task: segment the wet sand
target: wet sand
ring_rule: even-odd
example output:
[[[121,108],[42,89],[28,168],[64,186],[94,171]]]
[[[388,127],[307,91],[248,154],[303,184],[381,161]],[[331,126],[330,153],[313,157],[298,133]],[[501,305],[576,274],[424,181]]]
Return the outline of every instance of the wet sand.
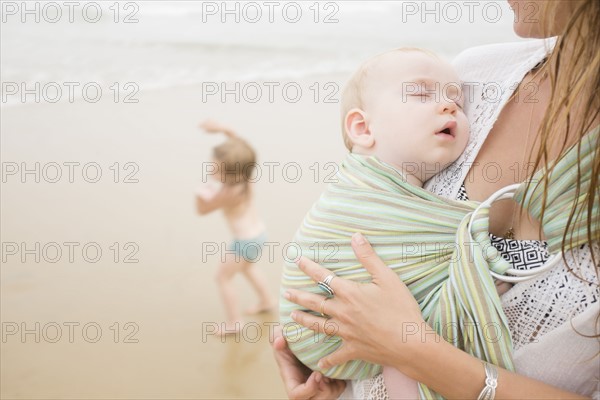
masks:
[[[2,266],[0,272],[2,334],[0,368],[2,399],[90,398],[157,399],[285,398],[285,394],[268,342],[269,328],[278,316],[266,314],[248,319],[241,337],[230,337],[225,341],[205,333],[225,317],[214,281],[219,254],[207,254],[207,244],[219,247],[231,239],[220,211],[201,218],[194,213],[193,192],[202,178],[202,163],[209,160],[210,149],[223,138],[202,134],[195,125],[208,116],[231,125],[256,147],[263,174],[257,185],[258,206],[266,222],[274,250],[273,257],[263,254],[259,263],[267,275],[271,291],[277,296],[283,247],[290,240],[306,212],[325,186],[324,179],[334,171],[328,163],[339,161],[345,153],[339,130],[338,103],[315,102],[309,87],[315,82],[343,82],[347,77],[327,76],[299,81],[305,91],[299,102],[293,104],[278,97],[272,102],[202,101],[200,86],[192,86],[138,93],[139,104],[116,104],[106,98],[97,103],[31,104],[2,108],[1,152],[4,172],[1,196]],[[248,284],[240,276],[236,280],[242,307],[257,301]],[[34,168],[37,161],[39,173],[9,175],[9,168]],[[68,164],[74,168],[70,177]]]

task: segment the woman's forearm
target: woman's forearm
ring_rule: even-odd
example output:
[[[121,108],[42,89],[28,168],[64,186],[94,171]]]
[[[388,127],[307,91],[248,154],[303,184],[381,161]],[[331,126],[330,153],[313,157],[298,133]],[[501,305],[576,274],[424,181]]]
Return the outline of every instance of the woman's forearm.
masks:
[[[411,365],[393,365],[398,369],[414,379],[425,384],[429,387],[447,398],[476,399],[485,385],[485,373],[483,363],[478,359],[444,341],[431,327],[427,326],[419,338],[419,344],[414,346],[415,350]],[[586,399],[581,396],[504,369],[498,367],[498,376],[496,394],[496,399]]]

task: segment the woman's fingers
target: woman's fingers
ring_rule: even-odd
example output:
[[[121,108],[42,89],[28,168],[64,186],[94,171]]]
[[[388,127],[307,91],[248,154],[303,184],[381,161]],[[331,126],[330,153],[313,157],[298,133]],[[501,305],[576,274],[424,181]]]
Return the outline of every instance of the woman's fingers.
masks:
[[[277,338],[276,336],[273,342],[273,347],[275,351],[281,351],[285,350],[288,346],[286,341],[284,337],[282,336],[278,336]]]
[[[285,386],[289,399],[309,399],[315,396],[319,388],[319,383],[314,373],[310,375],[311,371],[309,370],[299,362],[287,347],[277,343],[281,338],[277,337],[274,342],[275,356],[279,368],[280,374]],[[276,347],[282,347],[280,350]]]
[[[317,380],[317,376],[321,376],[313,372],[308,378],[308,380],[304,383],[297,385],[289,390],[288,391],[288,395],[291,400],[304,400],[313,398],[317,394],[319,390],[319,383]]]
[[[292,319],[299,324],[318,333],[322,333],[329,336],[339,335],[339,325],[336,321],[329,318],[324,318],[320,317],[304,312],[298,311],[294,311],[291,315]]]
[[[396,276],[377,255],[370,244],[359,231],[352,236],[351,244],[354,252],[362,266],[371,274],[375,283],[391,278]],[[327,276],[335,274],[311,260],[305,257],[300,257],[297,262],[299,268],[316,282],[323,282]],[[343,297],[352,295],[353,290],[356,286],[355,282],[336,277],[329,282],[329,286],[333,289],[334,293]],[[306,306],[315,311],[319,311],[312,303],[312,307]]]
[[[359,231],[352,236],[351,244],[354,252],[358,260],[361,264],[372,276],[375,283],[376,283],[380,280],[385,282],[385,277],[393,276],[396,277],[396,274],[392,272],[375,252],[370,244],[364,236]]]
[[[319,282],[324,280],[327,276],[335,274],[311,260],[306,257],[302,256],[297,262],[298,267],[306,274],[312,278],[315,282]],[[342,293],[348,282],[343,279],[339,278],[334,278],[329,284],[335,293],[342,292]]]
[[[320,313],[332,316],[335,315],[335,305],[332,303],[334,298],[328,298],[324,296],[312,293],[294,289],[288,289],[284,295],[289,300],[307,309]]]
[[[342,344],[337,350],[325,357],[321,359],[318,363],[319,368],[326,370],[338,365],[340,365],[355,359],[347,345]]]
[[[301,311],[293,311],[292,316],[294,321],[316,332],[324,334],[328,336],[339,336],[339,331],[340,327],[336,321],[329,318],[318,317]],[[354,358],[347,345],[342,344],[336,351],[321,359],[318,364],[321,369],[325,370],[337,365],[342,364],[351,360]]]

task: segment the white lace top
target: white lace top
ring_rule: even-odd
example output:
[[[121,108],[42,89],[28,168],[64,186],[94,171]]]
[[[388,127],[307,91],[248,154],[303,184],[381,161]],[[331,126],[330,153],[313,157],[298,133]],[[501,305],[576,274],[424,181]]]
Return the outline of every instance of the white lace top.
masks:
[[[596,335],[600,329],[597,318],[600,312],[600,289],[597,272],[593,266],[590,247],[586,245],[566,255],[569,267],[577,274],[590,282],[576,278],[563,262],[551,270],[528,281],[517,284],[501,297],[503,307],[508,318],[514,347],[514,359],[517,372],[573,392],[600,399],[600,341],[596,338],[587,338],[583,335]],[[504,106],[525,75],[550,52],[556,41],[550,39],[482,46],[469,49],[457,56],[453,63],[465,85],[470,86],[464,91],[475,96],[465,101],[465,111],[471,124],[471,138],[464,153],[442,173],[428,181],[424,188],[442,196],[456,199],[472,163]],[[350,382],[340,398],[367,399],[386,399],[387,395],[381,374],[371,380]],[[598,255],[600,250],[595,244],[594,248]]]

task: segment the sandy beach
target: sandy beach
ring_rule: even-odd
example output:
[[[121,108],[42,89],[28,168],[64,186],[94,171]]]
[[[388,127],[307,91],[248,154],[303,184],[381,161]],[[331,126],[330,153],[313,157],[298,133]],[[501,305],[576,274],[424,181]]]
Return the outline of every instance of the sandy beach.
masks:
[[[300,21],[292,20],[278,7],[271,22],[265,5],[261,22],[252,21],[257,2],[226,2],[240,12],[207,13],[208,8],[225,2],[169,1],[101,3],[97,20],[78,5],[71,21],[67,7],[49,2],[32,2],[37,11],[20,10],[24,2],[4,2],[1,42],[0,150],[2,173],[0,197],[2,257],[0,272],[0,398],[5,399],[285,399],[286,395],[269,344],[269,333],[278,320],[277,312],[248,318],[240,336],[223,341],[210,334],[225,317],[215,282],[218,261],[231,236],[220,211],[200,218],[195,212],[194,193],[209,171],[211,150],[223,137],[201,133],[197,124],[209,117],[232,127],[258,150],[257,205],[267,225],[269,247],[259,260],[274,297],[278,295],[284,252],[304,216],[336,172],[335,166],[346,154],[340,131],[339,97],[342,86],[361,62],[380,52],[404,45],[429,48],[449,60],[471,46],[515,40],[508,3],[500,1],[498,18],[483,13],[488,7],[479,6],[472,16],[464,6],[457,22],[455,2],[435,2],[436,12],[417,10],[418,2],[370,1],[290,2],[304,9]],[[248,283],[239,276],[235,282],[243,309],[257,301]],[[73,102],[69,100],[68,82],[77,84]],[[96,103],[89,100],[98,86],[103,90]],[[38,85],[37,94],[18,92],[24,87],[30,91]],[[62,18],[57,23],[55,14],[62,9]],[[58,89],[63,95],[53,104]]]
[[[196,127],[198,122],[209,117],[231,124],[256,147],[263,176],[257,180],[258,206],[266,222],[274,256],[262,255],[259,265],[267,274],[271,291],[277,296],[283,247],[291,239],[302,218],[325,185],[325,180],[333,171],[331,164],[343,158],[344,149],[339,133],[338,104],[317,102],[307,93],[296,103],[284,101],[249,103],[222,102],[218,99],[202,100],[202,86],[189,86],[138,93],[138,104],[115,104],[111,99],[93,103],[26,104],[2,109],[2,159],[3,163],[2,222],[3,262],[1,272],[1,312],[3,324],[1,394],[6,399],[77,398],[213,398],[281,398],[285,397],[268,341],[269,331],[278,316],[266,314],[248,319],[240,337],[230,336],[225,342],[207,333],[225,317],[214,281],[219,254],[210,254],[231,238],[220,211],[201,218],[194,213],[193,191],[202,179],[203,162],[209,161],[210,149],[223,138],[204,134]],[[248,284],[240,278],[236,280],[242,307],[257,301]],[[319,76],[295,82],[306,88],[315,83],[344,82],[345,76]],[[38,168],[39,176],[22,170]]]

